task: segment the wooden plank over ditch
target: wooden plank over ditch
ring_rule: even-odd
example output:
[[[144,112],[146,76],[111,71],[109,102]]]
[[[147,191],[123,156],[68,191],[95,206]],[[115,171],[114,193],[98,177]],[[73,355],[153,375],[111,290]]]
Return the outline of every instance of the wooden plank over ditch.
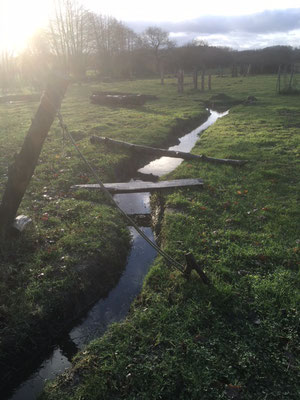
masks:
[[[156,182],[150,182],[136,181],[117,183],[108,183],[104,184],[105,188],[109,190],[113,194],[128,193],[151,192],[158,190],[179,188],[184,187],[203,187],[203,179],[179,179],[177,180],[164,181]],[[80,185],[75,185],[70,188],[72,189],[78,189],[99,190],[100,188],[99,184],[84,184]]]
[[[197,155],[189,153],[178,151],[169,150],[133,144],[104,137],[92,136],[90,140],[92,144],[104,144],[111,147],[120,148],[125,148],[138,153],[144,154],[148,154],[153,155],[158,157],[167,156],[165,157],[181,158],[185,160],[195,160],[219,164],[227,164],[235,166],[240,166],[246,164],[247,160],[221,159],[210,157],[203,155]]]

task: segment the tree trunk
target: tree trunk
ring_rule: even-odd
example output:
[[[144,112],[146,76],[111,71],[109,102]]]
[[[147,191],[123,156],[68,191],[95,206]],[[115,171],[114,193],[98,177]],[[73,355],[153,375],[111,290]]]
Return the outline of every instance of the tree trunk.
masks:
[[[14,221],[18,209],[34,171],[43,145],[53,121],[60,106],[68,84],[68,80],[64,77],[56,75],[52,75],[49,80],[45,91],[42,96],[39,107],[32,122],[22,147],[20,153],[16,155],[14,163],[9,167],[7,184],[5,189],[0,207],[0,236],[2,240],[5,237]]]

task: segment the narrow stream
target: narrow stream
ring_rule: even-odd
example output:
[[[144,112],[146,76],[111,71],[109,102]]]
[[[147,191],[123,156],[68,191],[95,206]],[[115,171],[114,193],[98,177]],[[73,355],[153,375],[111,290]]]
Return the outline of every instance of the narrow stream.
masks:
[[[34,400],[42,391],[46,381],[54,378],[70,366],[72,358],[78,351],[82,349],[93,339],[102,335],[110,324],[122,320],[128,312],[131,303],[140,291],[143,284],[143,280],[155,258],[157,252],[138,235],[133,227],[129,227],[132,238],[132,247],[127,261],[126,268],[115,288],[111,290],[107,297],[98,301],[87,314],[52,350],[51,354],[28,379],[15,389],[9,400]],[[123,210],[129,214],[150,214],[150,193],[136,193],[115,195],[115,199]],[[168,149],[188,152],[193,148],[201,133],[210,126],[218,119],[228,114],[228,111],[221,113],[210,110],[211,113],[206,122],[194,130],[179,139],[179,144]],[[152,174],[159,177],[173,171],[184,160],[166,157],[162,157],[152,161],[138,171],[144,174]],[[140,227],[150,239],[154,241],[153,231],[149,226]]]

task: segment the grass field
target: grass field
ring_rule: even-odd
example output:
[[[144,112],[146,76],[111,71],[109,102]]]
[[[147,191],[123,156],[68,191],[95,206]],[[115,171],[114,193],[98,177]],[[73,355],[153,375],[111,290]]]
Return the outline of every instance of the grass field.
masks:
[[[62,133],[56,120],[46,141],[34,175],[18,213],[30,216],[33,220],[33,227],[11,242],[1,243],[0,294],[0,387],[16,377],[16,370],[27,370],[32,360],[50,345],[52,339],[58,336],[62,330],[94,300],[100,296],[104,296],[117,281],[124,268],[130,242],[129,234],[124,223],[116,211],[111,208],[100,195],[70,192],[69,187],[74,184],[92,182],[91,177],[69,142],[63,139]],[[89,142],[89,137],[94,133],[150,145],[163,144],[171,134],[194,118],[206,114],[199,104],[199,94],[178,97],[175,85],[164,89],[155,81],[138,81],[107,85],[71,85],[62,106],[62,113],[80,149],[90,161],[104,181],[115,181],[121,171],[130,169],[130,158],[128,153],[111,153],[102,147],[94,147]],[[7,168],[13,161],[14,154],[19,151],[38,104],[32,103],[14,102],[0,105],[0,192],[3,192],[7,178]],[[140,92],[159,95],[159,101],[149,103],[138,109],[111,108],[90,104],[89,97],[93,89]]]
[[[196,93],[186,90],[182,97],[176,96],[174,83],[168,80],[161,96],[166,95],[165,104],[178,114],[177,102],[181,104],[179,117],[194,113],[195,104],[219,93],[223,93],[235,99],[244,99],[251,94],[258,100],[250,105],[240,104],[231,108],[229,115],[221,119],[202,136],[193,152],[218,157],[249,159],[248,164],[241,168],[185,162],[172,174],[171,178],[202,177],[206,185],[202,191],[180,190],[163,198],[165,210],[160,239],[162,247],[182,263],[185,251],[192,251],[212,282],[212,287],[204,286],[195,273],[187,281],[180,273],[168,268],[159,257],[147,276],[142,292],[133,305],[129,317],[122,323],[113,325],[103,337],[94,341],[75,358],[73,368],[46,388],[42,399],[203,399],[296,400],[300,398],[299,375],[299,254],[300,232],[299,228],[300,124],[300,97],[275,95],[275,75],[243,78],[214,78],[212,93]],[[142,91],[152,93],[153,81],[141,83]],[[113,129],[110,136],[131,139],[126,132],[123,136]],[[150,144],[152,139],[136,138],[131,140]],[[151,132],[156,130],[154,122]]]

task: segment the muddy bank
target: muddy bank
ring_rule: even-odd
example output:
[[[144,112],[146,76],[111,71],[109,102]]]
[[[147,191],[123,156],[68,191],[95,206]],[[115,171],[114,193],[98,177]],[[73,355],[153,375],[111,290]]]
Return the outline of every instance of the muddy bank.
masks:
[[[211,98],[205,102],[205,106],[209,108],[211,108],[219,112],[223,112],[231,108],[232,107],[243,103],[243,100],[234,98],[226,94],[222,93],[218,93],[218,94],[211,96]]]
[[[161,229],[164,223],[166,215],[170,212],[177,212],[177,210],[166,208],[165,200],[169,191],[169,190],[163,193],[157,192],[151,196],[151,202],[149,199],[149,194],[147,194],[148,197],[147,212],[151,214],[152,229],[154,234],[156,243],[163,247],[166,238],[160,237]],[[206,121],[195,129],[180,138],[178,147],[182,150],[189,151],[193,148],[201,133],[211,125],[219,118],[227,114],[228,112],[221,114],[211,110],[211,114]],[[158,174],[157,177],[170,172],[177,168],[178,164],[174,165],[173,160],[168,157],[162,157],[151,161],[148,165],[144,165],[142,169],[146,170],[150,173]],[[130,212],[131,211],[128,205],[128,201],[135,201],[137,206],[139,202],[129,197],[133,195],[123,194],[123,198],[118,199],[119,206],[126,212]],[[138,262],[135,268],[139,270],[144,261],[144,254],[143,257],[139,257]],[[74,368],[71,367],[70,371],[66,372],[61,379],[74,373]],[[140,197],[145,202],[144,193],[137,193],[133,196]],[[144,270],[143,278],[146,276],[147,266]],[[119,297],[119,303],[125,300]],[[78,332],[85,331],[79,328]],[[182,162],[181,158],[176,160],[177,161]],[[92,314],[96,314],[96,312],[91,311]],[[83,324],[88,325],[88,321]],[[156,168],[159,164],[160,168]],[[76,379],[80,379],[79,375]],[[80,352],[78,356],[80,358]]]
[[[15,365],[23,365],[11,374],[5,377],[8,382],[13,380],[14,386],[17,386],[16,381],[22,382],[25,378],[23,371],[30,371],[39,366],[44,359],[49,356],[49,349],[52,350],[64,333],[68,332],[77,320],[98,300],[105,297],[118,282],[125,266],[126,255],[126,251],[120,252],[118,245],[119,258],[117,263],[112,264],[108,258],[107,264],[99,265],[96,260],[90,259],[86,260],[78,266],[79,273],[84,281],[88,282],[88,286],[84,292],[71,291],[65,298],[62,309],[56,310],[52,313],[48,314],[46,321],[30,321],[31,331],[34,332],[34,337],[24,339],[22,346],[24,350],[20,353],[21,357],[17,355],[13,355],[13,363],[9,369],[12,370]],[[207,118],[209,112],[205,112],[198,117],[187,120],[178,120],[175,127],[171,129],[167,138],[162,139],[160,143],[156,143],[157,146],[163,146],[167,147],[178,142],[178,138],[197,126]],[[136,174],[136,170],[147,162],[143,156],[139,159],[133,158],[128,154],[129,158],[115,169],[116,180],[132,178]],[[7,343],[8,347],[13,348],[14,338]],[[154,230],[159,232],[159,223],[154,223]],[[37,356],[32,357],[32,353],[37,353]],[[28,372],[28,377],[32,372]]]
[[[49,354],[59,341],[64,341],[64,336],[71,328],[90,308],[98,299],[106,297],[112,288],[117,284],[124,269],[129,247],[129,237],[125,238],[120,235],[120,239],[115,244],[118,252],[113,248],[111,254],[107,253],[99,262],[99,257],[95,255],[82,258],[81,262],[73,265],[71,274],[74,275],[74,284],[63,292],[60,298],[54,297],[52,300],[49,293],[49,301],[51,305],[44,319],[32,314],[24,321],[20,321],[20,324],[14,332],[7,335],[3,332],[1,340],[0,373],[0,388],[3,396],[9,396],[12,388],[16,387],[28,377],[41,363]]]

